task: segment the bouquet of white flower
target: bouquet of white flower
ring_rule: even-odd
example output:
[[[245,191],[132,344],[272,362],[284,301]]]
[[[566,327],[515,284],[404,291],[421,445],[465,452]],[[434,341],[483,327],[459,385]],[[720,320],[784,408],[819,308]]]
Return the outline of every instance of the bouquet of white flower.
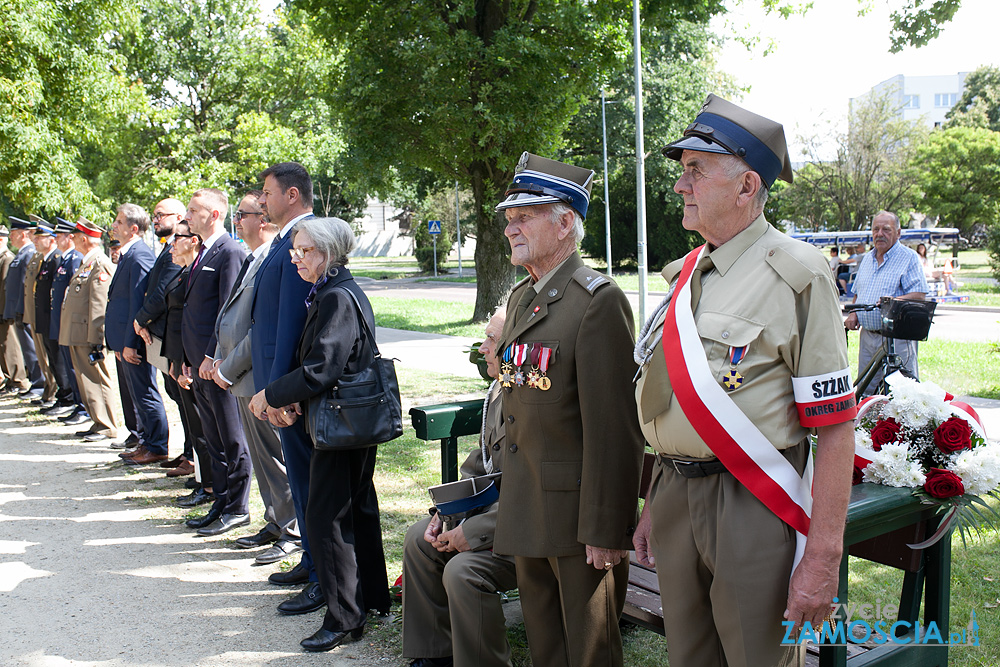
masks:
[[[888,396],[873,396],[861,403],[856,421],[855,484],[862,481],[912,489],[928,503],[938,505],[944,516],[934,536],[913,548],[924,548],[942,538],[956,524],[964,540],[968,527],[979,531],[981,524],[995,525],[1000,518],[1000,513],[984,501],[982,496],[1000,497],[1000,446],[988,442],[981,423],[975,411],[932,383],[920,383],[897,373],[887,379],[891,389]]]

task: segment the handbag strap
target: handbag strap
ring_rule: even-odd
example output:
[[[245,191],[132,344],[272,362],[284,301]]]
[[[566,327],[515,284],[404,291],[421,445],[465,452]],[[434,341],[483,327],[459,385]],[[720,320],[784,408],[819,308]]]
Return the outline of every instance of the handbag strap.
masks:
[[[382,357],[378,348],[375,336],[368,324],[357,296],[348,288],[339,285],[334,288],[348,294],[354,302],[361,325],[363,334],[367,335],[371,343],[373,350],[375,359]]]

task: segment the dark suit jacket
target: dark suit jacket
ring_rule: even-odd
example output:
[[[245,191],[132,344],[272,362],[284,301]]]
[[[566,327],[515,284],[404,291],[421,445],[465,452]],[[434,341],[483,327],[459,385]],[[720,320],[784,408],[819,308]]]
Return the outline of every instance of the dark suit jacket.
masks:
[[[187,266],[180,271],[165,288],[165,301],[167,308],[164,319],[165,325],[161,355],[178,364],[184,361],[182,334],[183,309],[186,285],[190,270]]]
[[[284,238],[276,237],[268,254],[257,273],[254,284],[253,303],[251,307],[251,339],[253,379],[256,391],[260,391],[271,382],[291,371],[298,363],[296,353],[306,317],[304,301],[312,285],[300,278],[289,256],[289,250],[292,246],[291,229]]]
[[[72,248],[62,254],[59,265],[52,283],[51,298],[51,312],[49,328],[49,339],[58,340],[60,329],[62,306],[65,297],[65,293],[73,276],[81,263],[82,253]]]
[[[36,332],[46,338],[50,338],[50,329],[52,305],[52,287],[62,257],[60,251],[56,248],[48,258],[42,260],[38,274],[36,278],[34,299],[35,311],[34,319]]]
[[[307,313],[305,324],[297,350],[299,366],[285,375],[268,384],[265,395],[270,405],[278,407],[301,401],[306,407],[311,398],[321,399],[337,382],[344,373],[357,373],[370,366],[374,353],[370,341],[362,336],[355,303],[350,296],[335,288],[341,286],[351,290],[358,298],[370,327],[374,332],[374,319],[369,301],[346,268],[341,267],[337,276],[330,277],[318,291]]]
[[[182,338],[185,356],[189,365],[196,369],[207,356],[213,355],[216,347],[215,325],[220,308],[227,300],[246,254],[241,245],[227,234],[223,234],[202,256],[191,272],[185,288],[185,298],[182,323]]]
[[[141,326],[149,329],[152,334],[162,339],[165,334],[167,306],[165,296],[167,288],[181,271],[182,267],[173,263],[170,252],[171,244],[166,244],[161,251],[149,272],[145,296],[143,303],[136,314],[135,319]]]
[[[144,350],[142,339],[136,334],[132,323],[143,302],[148,280],[148,276],[155,259],[152,250],[140,239],[120,258],[110,285],[105,321],[105,332],[108,348],[120,352],[126,347]]]
[[[33,244],[27,243],[16,254],[9,267],[5,286],[6,294],[6,301],[4,309],[3,318],[9,320],[13,320],[17,314],[23,314],[24,304],[24,290],[25,272],[29,261],[36,251]]]

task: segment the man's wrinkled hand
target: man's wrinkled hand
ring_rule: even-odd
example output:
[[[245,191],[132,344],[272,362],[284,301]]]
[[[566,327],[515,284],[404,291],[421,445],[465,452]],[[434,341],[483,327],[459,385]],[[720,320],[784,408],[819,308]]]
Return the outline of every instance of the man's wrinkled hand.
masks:
[[[650,568],[655,569],[655,559],[652,554],[650,546],[651,522],[648,504],[644,507],[635,531],[633,535],[633,545],[635,549],[636,557],[637,561],[644,566]]]
[[[621,562],[623,558],[627,558],[628,552],[623,550],[609,549],[586,545],[586,562],[592,565],[599,570],[611,570]]]

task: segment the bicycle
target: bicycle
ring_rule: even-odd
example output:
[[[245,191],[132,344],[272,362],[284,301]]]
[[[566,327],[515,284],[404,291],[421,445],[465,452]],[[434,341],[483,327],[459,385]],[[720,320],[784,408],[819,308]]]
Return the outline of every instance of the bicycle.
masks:
[[[904,369],[901,358],[895,351],[895,339],[903,340],[926,341],[932,322],[937,302],[907,300],[883,296],[876,304],[849,304],[844,307],[844,312],[871,311],[880,310],[882,323],[879,332],[882,337],[882,345],[864,370],[860,372],[858,378],[854,384],[856,400],[860,401],[865,391],[880,369],[884,372],[874,393],[886,394],[888,390],[886,378],[898,370],[908,377],[913,376]]]

